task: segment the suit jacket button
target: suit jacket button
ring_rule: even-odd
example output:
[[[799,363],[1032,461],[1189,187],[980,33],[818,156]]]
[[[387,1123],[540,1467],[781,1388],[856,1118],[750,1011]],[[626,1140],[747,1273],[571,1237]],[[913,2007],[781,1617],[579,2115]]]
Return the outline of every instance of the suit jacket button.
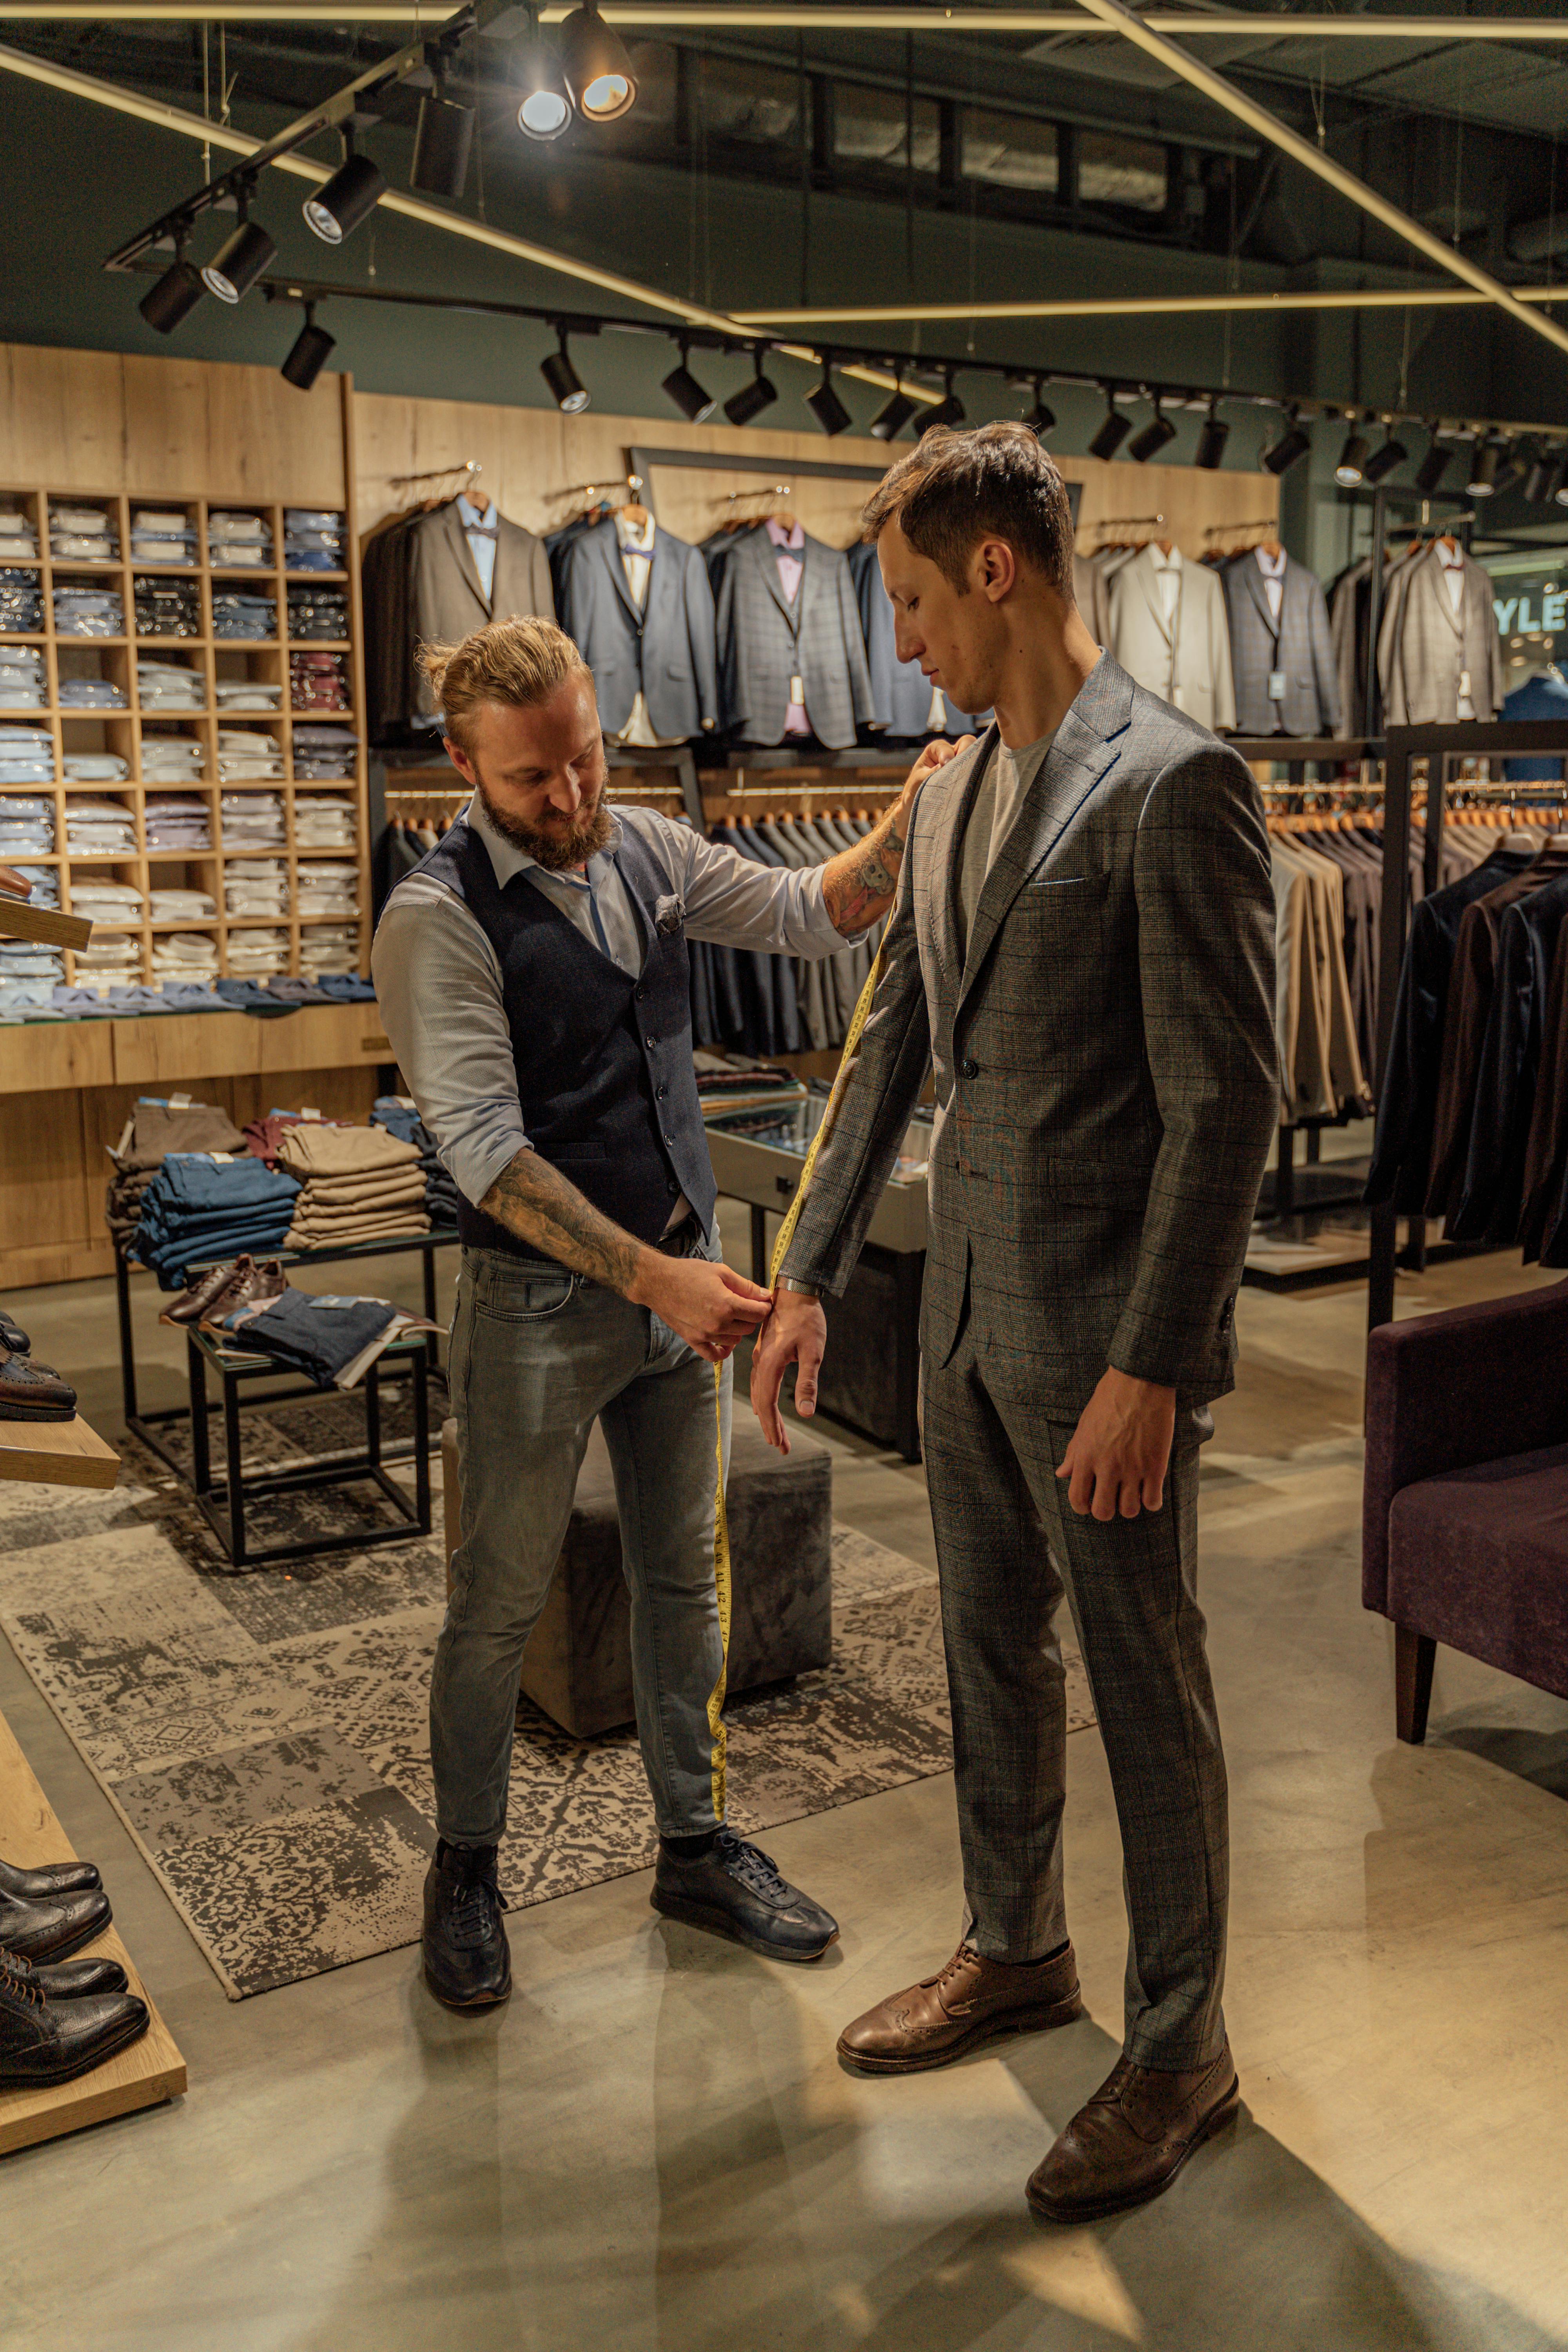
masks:
[[[971,1057],[965,1057],[961,1066],[961,1075],[967,1079],[973,1079],[979,1075],[979,1065]]]
[[[668,1091],[667,1084],[660,1082],[656,1090],[656,1098],[661,1100],[667,1097]]]
[[[645,1039],[646,1047],[651,1051],[656,1049],[658,1042],[654,1036],[648,1035]]]

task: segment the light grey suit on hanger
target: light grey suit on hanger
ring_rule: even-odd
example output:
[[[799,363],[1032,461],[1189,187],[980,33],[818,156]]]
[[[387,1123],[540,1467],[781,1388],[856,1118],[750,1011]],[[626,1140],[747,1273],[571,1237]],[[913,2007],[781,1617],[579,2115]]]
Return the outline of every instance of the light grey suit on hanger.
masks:
[[[1249,736],[1281,732],[1309,737],[1337,735],[1341,722],[1339,681],[1325,597],[1319,579],[1304,567],[1287,557],[1278,627],[1272,614],[1266,581],[1254,554],[1248,553],[1226,565],[1219,573],[1228,616],[1237,730]],[[1269,676],[1283,672],[1284,698],[1277,702],[1268,696]]]
[[[1149,690],[1205,728],[1235,728],[1236,707],[1225,596],[1209,568],[1184,559],[1173,624],[1166,620],[1159,577],[1150,550],[1145,546],[1110,577],[1108,597],[1110,634],[1104,641],[1122,667]]]
[[[1467,555],[1460,610],[1456,614],[1435,544],[1402,569],[1392,587],[1379,634],[1378,666],[1384,703],[1384,724],[1394,726],[1455,722],[1463,675],[1468,670],[1475,718],[1485,722],[1499,715],[1506,692],[1506,677],[1489,573]]]
[[[409,557],[411,616],[416,643],[457,644],[494,618],[531,614],[553,620],[555,610],[547,552],[542,541],[523,528],[497,516],[496,563],[490,596],[487,600],[455,501],[427,515],[414,530]],[[422,672],[417,678],[420,715],[429,716],[437,708]]]
[[[1030,1959],[1063,1940],[1064,1675],[1053,1620],[1066,1587],[1089,1674],[1121,1817],[1129,1908],[1128,2050],[1141,2063],[1174,2069],[1206,2065],[1220,2050],[1227,1870],[1225,1774],[1194,1582],[1197,1457],[1211,1400],[1233,1385],[1234,1302],[1279,1102],[1274,1021],[1274,903],[1260,796],[1237,755],[1140,688],[1105,655],[1065,718],[982,887],[962,958],[955,901],[965,825],[995,734],[936,772],[921,790],[863,1046],[784,1266],[791,1278],[841,1296],[930,1068],[937,1085],[922,1328],[925,1459],[940,1565],[965,1885],[977,1948],[994,1958]],[[1109,1366],[1177,1390],[1177,1434],[1162,1510],[1107,1523],[1073,1514],[1055,1476],[1079,1413]]]

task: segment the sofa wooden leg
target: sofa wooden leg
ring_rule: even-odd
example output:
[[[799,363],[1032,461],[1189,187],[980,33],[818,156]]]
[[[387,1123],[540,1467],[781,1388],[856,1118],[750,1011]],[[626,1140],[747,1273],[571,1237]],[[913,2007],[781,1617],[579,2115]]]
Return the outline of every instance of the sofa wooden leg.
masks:
[[[1436,1648],[1436,1640],[1395,1625],[1396,1728],[1399,1739],[1413,1744],[1422,1744],[1426,1738]]]

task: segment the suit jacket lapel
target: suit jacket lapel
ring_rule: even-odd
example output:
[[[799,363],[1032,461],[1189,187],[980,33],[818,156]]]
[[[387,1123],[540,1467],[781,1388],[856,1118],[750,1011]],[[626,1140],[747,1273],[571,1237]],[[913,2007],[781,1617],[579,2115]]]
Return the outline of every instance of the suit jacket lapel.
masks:
[[[640,624],[642,618],[629,587],[618,536],[613,520],[599,526],[601,550],[615,588],[637,624]],[[653,571],[649,568],[647,602],[651,603]],[[658,541],[656,536],[655,559],[657,562]]]
[[[447,537],[452,557],[476,600],[488,616],[492,610],[490,599],[486,596],[468,538],[455,501],[442,511],[440,521]],[[500,549],[498,538],[497,556],[498,569],[500,560]]]
[[[1248,555],[1243,559],[1243,577],[1247,590],[1258,609],[1265,628],[1271,639],[1282,634],[1285,605],[1281,601],[1280,624],[1277,626],[1270,610],[1265,582],[1255,559]],[[1289,595],[1289,570],[1288,566],[1284,580],[1285,594]]]
[[[1131,568],[1162,637],[1168,647],[1172,644],[1171,630],[1164,612],[1163,596],[1152,558],[1145,548],[1131,560]]]
[[[799,613],[805,585],[804,574],[795,604],[793,607],[784,593],[774,545],[767,534],[765,526],[760,526],[752,535],[752,545],[765,585],[793,630]]]
[[[957,897],[963,839],[979,785],[999,735],[994,723],[987,729],[974,751],[967,755],[968,773],[960,779],[942,770],[949,781],[942,808],[933,826],[931,846],[932,882],[930,896],[933,938],[938,958],[955,1001],[959,992],[964,961],[958,943]],[[935,777],[922,788],[921,798],[931,790]]]
[[[1435,541],[1425,562],[1430,597],[1455,636],[1462,642],[1464,635],[1463,608],[1464,599],[1461,595],[1460,611],[1455,611],[1447,584],[1447,569],[1436,551],[1436,544]]]

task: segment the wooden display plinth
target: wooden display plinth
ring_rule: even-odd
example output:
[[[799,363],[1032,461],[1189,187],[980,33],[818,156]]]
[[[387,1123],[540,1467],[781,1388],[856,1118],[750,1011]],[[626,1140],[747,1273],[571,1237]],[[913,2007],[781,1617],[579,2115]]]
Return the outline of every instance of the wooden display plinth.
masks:
[[[42,1423],[0,1420],[0,1479],[111,1489],[117,1483],[120,1457],[79,1414],[68,1423]],[[3,1846],[0,1856],[15,1859]]]
[[[41,2090],[0,2090],[0,2155],[35,2145],[94,2124],[182,2095],[188,2085],[185,2063],[112,1927],[88,1949],[91,1956],[117,1958],[126,1969],[132,1990],[149,2002],[152,2014],[147,2034],[97,2068],[64,2084]],[[0,1855],[22,1867],[34,1867],[74,1858],[74,1853],[6,1723],[0,1717]]]

